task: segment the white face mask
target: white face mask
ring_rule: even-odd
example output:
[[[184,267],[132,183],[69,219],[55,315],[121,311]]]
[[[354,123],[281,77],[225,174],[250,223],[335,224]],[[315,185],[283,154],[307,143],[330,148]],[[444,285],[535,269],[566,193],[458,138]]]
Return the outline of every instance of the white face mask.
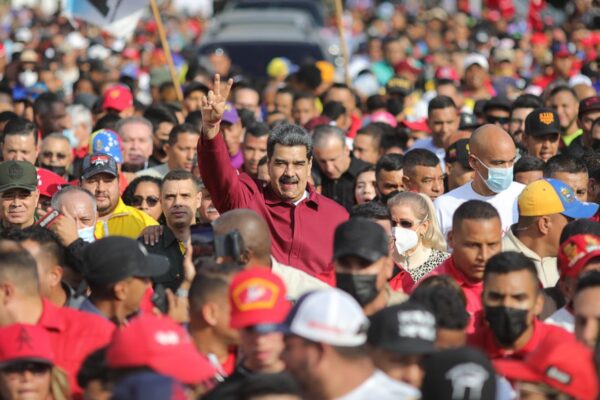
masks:
[[[34,71],[29,70],[25,70],[20,73],[19,72],[18,79],[24,87],[28,88],[33,87],[38,80],[38,74]]]
[[[400,255],[404,255],[408,251],[414,248],[418,245],[419,238],[416,232],[410,229],[405,228],[401,227],[395,227],[391,229],[395,239],[396,249]]]
[[[89,243],[93,243],[95,240],[95,236],[94,234],[95,230],[95,226],[92,226],[84,228],[78,230],[78,236],[84,241]]]

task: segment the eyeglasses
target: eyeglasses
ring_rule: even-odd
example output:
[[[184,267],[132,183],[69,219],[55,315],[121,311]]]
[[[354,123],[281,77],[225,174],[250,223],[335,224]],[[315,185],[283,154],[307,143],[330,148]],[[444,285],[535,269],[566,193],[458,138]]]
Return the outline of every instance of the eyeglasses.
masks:
[[[55,155],[58,159],[63,160],[67,158],[67,154],[58,152],[55,153],[50,151],[44,151],[43,153],[42,151],[42,156],[47,158],[51,158]]]
[[[155,196],[149,196],[145,197],[138,195],[134,195],[131,202],[131,206],[138,207],[142,205],[145,200],[146,204],[150,207],[153,207],[157,205],[160,199]]]
[[[11,364],[2,369],[2,372],[9,374],[21,374],[27,371],[32,372],[30,373],[39,375],[47,372],[50,370],[51,366],[47,364],[34,362],[16,362],[18,363]]]

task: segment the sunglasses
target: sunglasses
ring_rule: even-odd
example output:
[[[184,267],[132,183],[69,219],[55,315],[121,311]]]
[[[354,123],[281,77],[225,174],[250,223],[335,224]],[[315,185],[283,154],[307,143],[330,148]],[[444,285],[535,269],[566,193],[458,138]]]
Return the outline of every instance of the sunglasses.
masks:
[[[395,223],[396,226],[400,226],[403,228],[409,229],[413,228],[414,225],[415,227],[415,223],[413,221],[401,219]]]
[[[148,206],[152,207],[156,206],[159,202],[159,198],[155,196],[149,196],[145,197],[137,195],[134,195],[132,199],[132,206],[137,207],[141,206],[143,204],[144,200]]]
[[[500,117],[490,116],[486,116],[487,122],[491,124],[497,124],[495,123],[502,124],[506,124],[510,122],[510,118],[508,117]]]
[[[47,364],[35,362],[18,362],[9,365],[1,370],[3,372],[9,374],[21,374],[27,371],[37,375],[42,374],[48,372],[51,368],[51,366]]]
[[[43,153],[42,151],[42,156],[48,158],[52,158],[50,157],[55,156],[59,159],[63,160],[67,158],[67,154],[58,152],[55,153],[50,151],[44,151]]]

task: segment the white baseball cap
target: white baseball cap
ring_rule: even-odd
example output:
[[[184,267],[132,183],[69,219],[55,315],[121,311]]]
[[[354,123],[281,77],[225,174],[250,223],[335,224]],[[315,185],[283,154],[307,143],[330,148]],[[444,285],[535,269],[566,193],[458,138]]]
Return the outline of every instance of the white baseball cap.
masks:
[[[464,62],[464,70],[468,69],[472,65],[476,64],[480,66],[486,70],[486,71],[489,70],[489,64],[486,57],[484,55],[477,53],[472,53],[465,57]]]
[[[296,335],[315,342],[323,343],[335,346],[352,347],[363,345],[366,341],[369,322],[362,309],[355,299],[347,293],[337,288],[329,288],[311,292],[301,297],[291,310],[282,328],[285,333]]]

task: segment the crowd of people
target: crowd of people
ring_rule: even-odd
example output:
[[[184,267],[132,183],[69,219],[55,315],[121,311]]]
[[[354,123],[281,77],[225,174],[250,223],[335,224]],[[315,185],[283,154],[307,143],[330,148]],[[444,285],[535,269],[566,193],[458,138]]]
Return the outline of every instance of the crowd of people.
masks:
[[[32,9],[3,9],[0,47],[0,400],[124,399],[290,400],[441,399],[481,400],[552,399],[596,400],[599,396],[600,344],[600,9],[590,1],[484,1],[480,10],[468,2],[394,2],[347,1],[343,20],[351,53],[347,70],[323,59],[294,62],[279,56],[264,66],[264,76],[252,76],[235,64],[225,48],[215,48],[199,59],[194,50],[210,20],[171,12],[168,1],[162,8],[180,82],[172,82],[154,21],[142,19],[132,40],[116,39],[95,27]]]

